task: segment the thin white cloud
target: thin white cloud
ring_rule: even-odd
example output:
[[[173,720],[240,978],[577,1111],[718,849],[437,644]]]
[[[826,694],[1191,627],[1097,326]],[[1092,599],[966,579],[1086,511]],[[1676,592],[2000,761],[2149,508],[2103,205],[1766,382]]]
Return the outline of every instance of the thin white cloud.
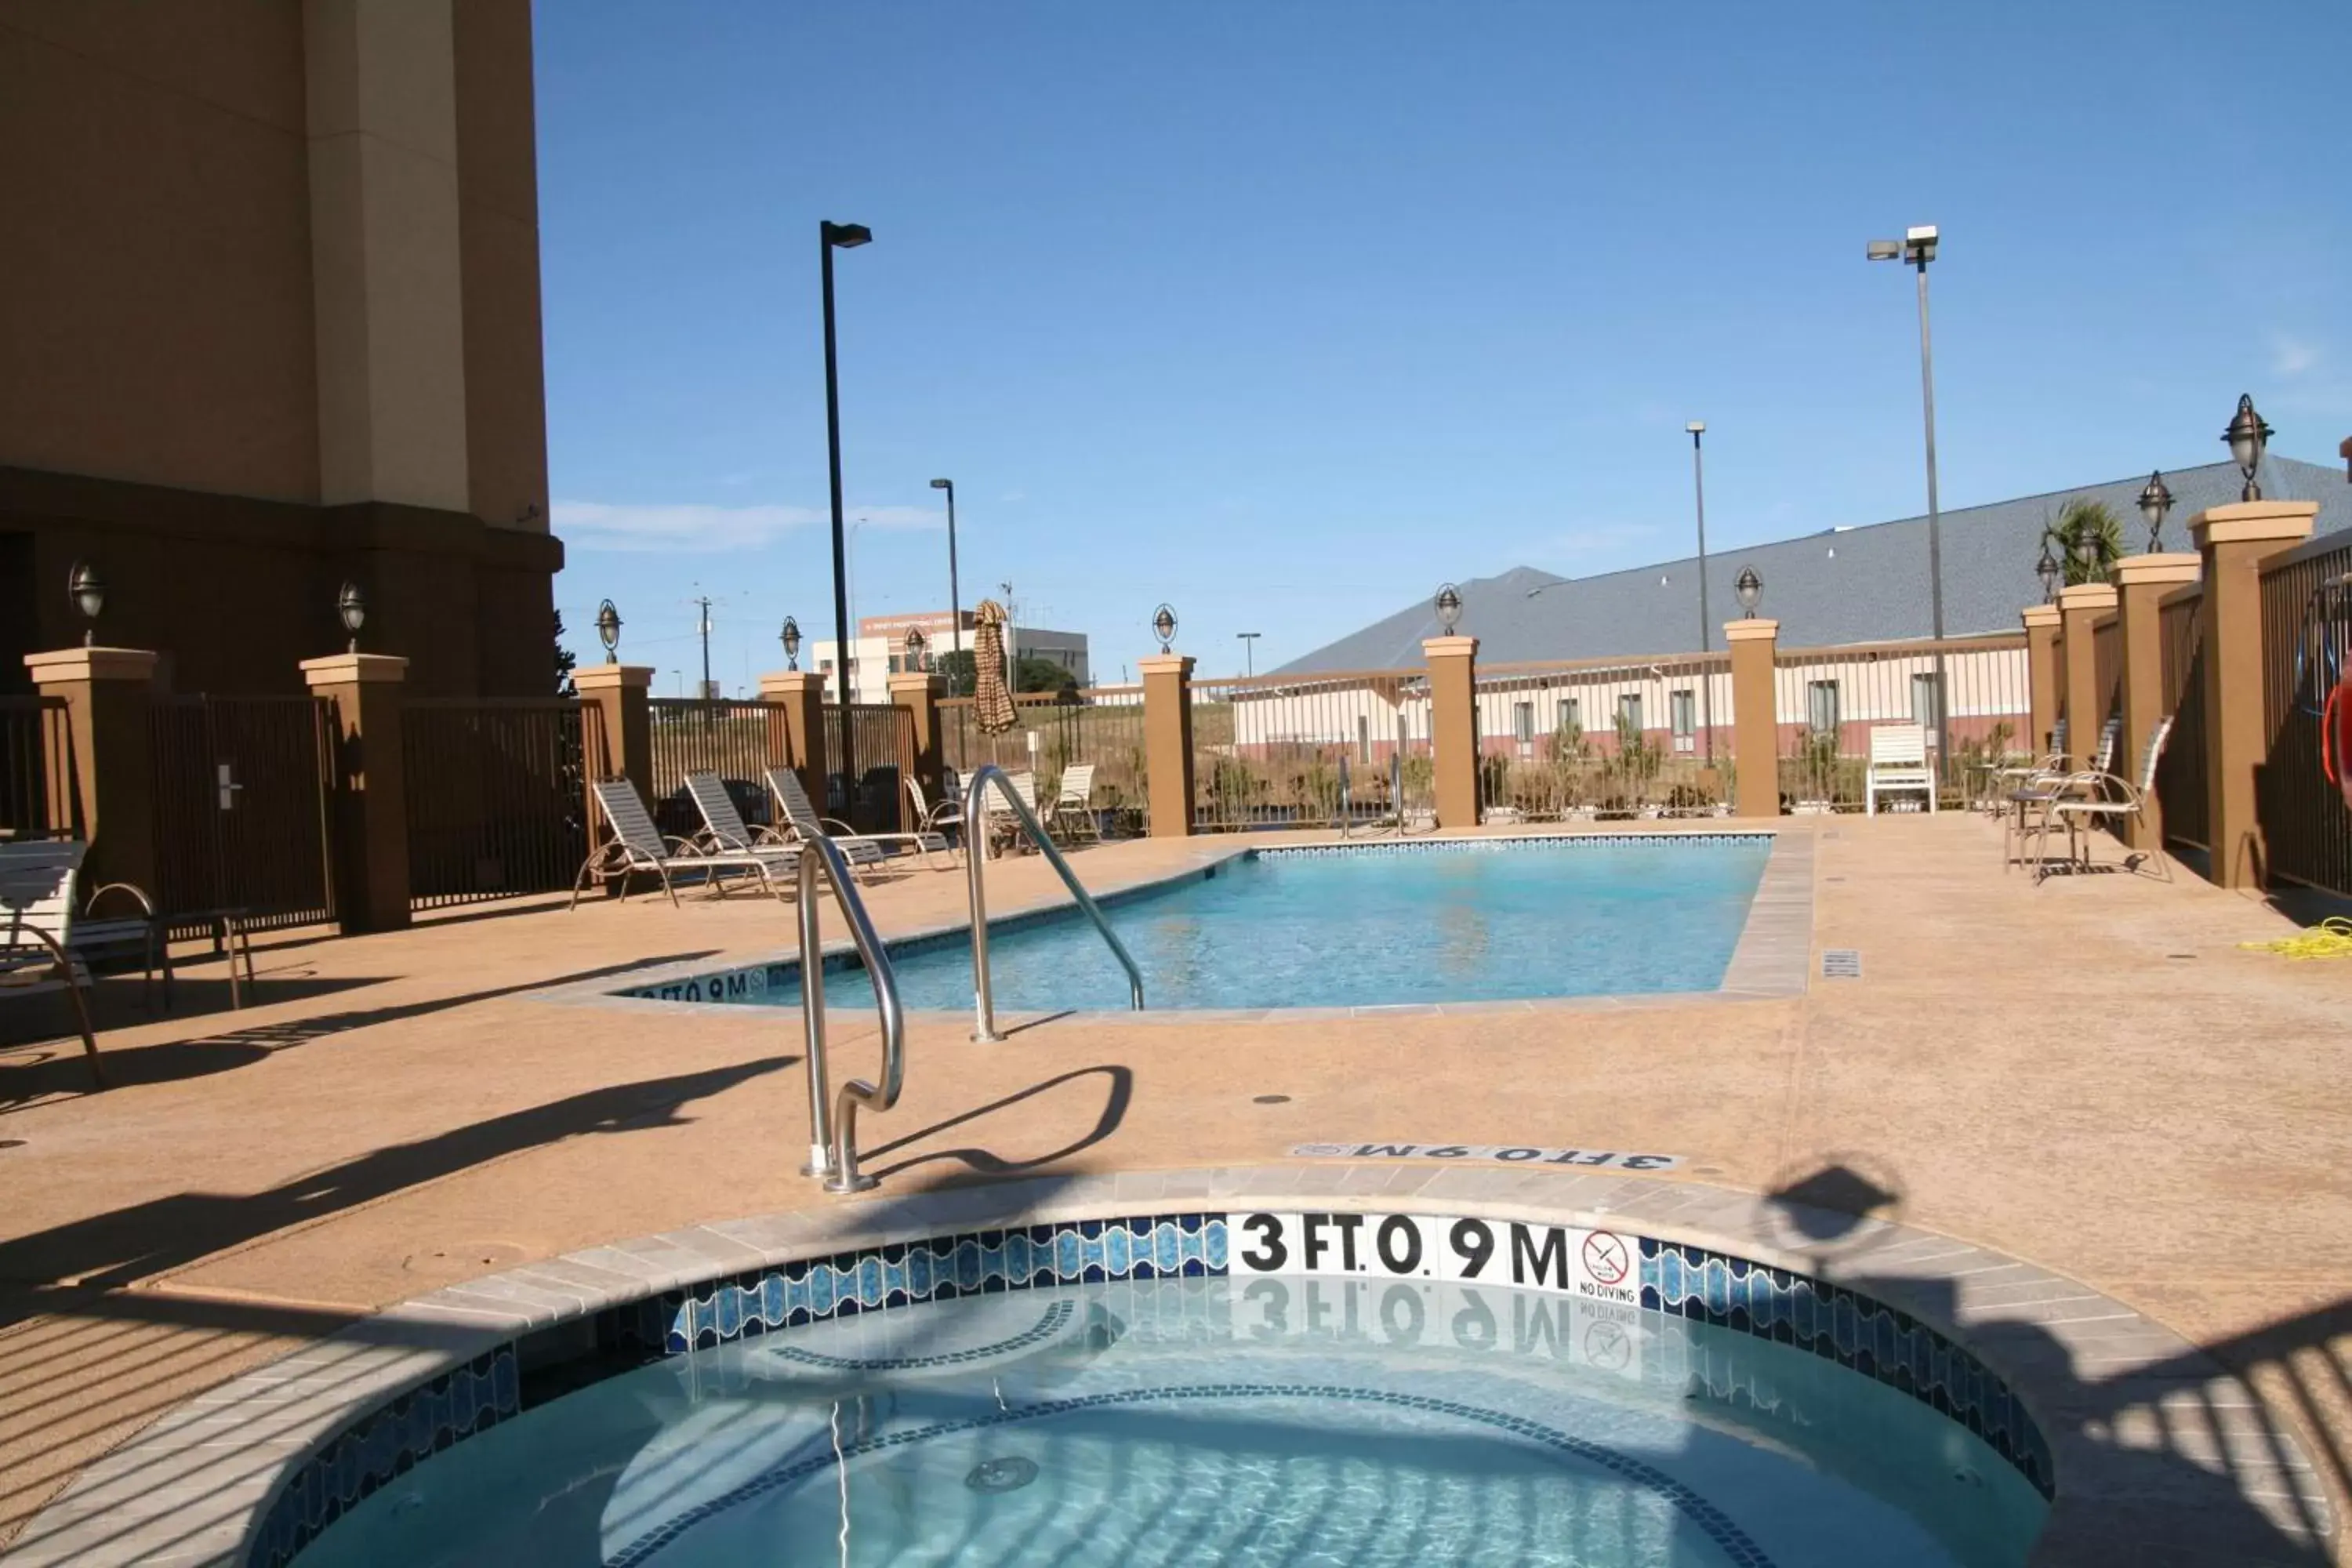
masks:
[[[2317,345],[2284,333],[2273,332],[2273,373],[2283,377],[2302,375],[2316,366],[2322,358]]]
[[[829,522],[829,512],[815,508],[773,504],[720,506],[699,503],[615,503],[559,499],[551,502],[553,531],[572,545],[586,550],[709,552],[759,547],[792,531]],[[925,509],[904,507],[849,508],[847,517],[878,529],[916,530],[944,526]]]

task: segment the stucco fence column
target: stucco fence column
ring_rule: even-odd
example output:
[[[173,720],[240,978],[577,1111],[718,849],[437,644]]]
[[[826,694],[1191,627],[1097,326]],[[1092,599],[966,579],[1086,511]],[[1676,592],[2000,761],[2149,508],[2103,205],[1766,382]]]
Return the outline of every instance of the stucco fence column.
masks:
[[[2035,761],[2054,748],[2053,736],[2061,712],[2061,680],[2058,652],[2061,614],[2054,603],[2024,607],[2021,616],[2026,635],[2029,668],[2029,720],[2028,748],[2036,753]]]
[[[1750,618],[1726,623],[1723,629],[1730,657],[1733,701],[1737,813],[1741,816],[1779,816],[1780,809],[1776,683],[1777,620]]]
[[[2266,876],[2267,856],[2256,808],[2256,771],[2267,752],[2260,570],[2263,561],[2310,536],[2318,510],[2317,501],[2260,500],[2213,507],[2191,519],[2190,530],[2201,557],[2204,591],[2201,598],[2210,877],[2223,888],[2261,887]]]
[[[2166,595],[2199,578],[2201,558],[2191,552],[2142,554],[2125,558],[2116,564],[2120,636],[2123,643],[2122,726],[2116,773],[2141,786],[2140,768],[2149,738],[2164,718],[2161,603]],[[2134,850],[2160,851],[2164,841],[2161,804],[2154,788],[2147,788],[2141,816],[2124,824],[2125,843]]]
[[[1442,829],[1475,828],[1479,822],[1477,732],[1475,692],[1476,637],[1458,635],[1426,639],[1423,643],[1431,693],[1433,787],[1438,826]]]
[[[1181,837],[1192,834],[1194,778],[1191,678],[1195,663],[1191,656],[1167,654],[1146,658],[1138,665],[1144,687],[1144,716],[1149,801],[1148,831],[1151,837]]]

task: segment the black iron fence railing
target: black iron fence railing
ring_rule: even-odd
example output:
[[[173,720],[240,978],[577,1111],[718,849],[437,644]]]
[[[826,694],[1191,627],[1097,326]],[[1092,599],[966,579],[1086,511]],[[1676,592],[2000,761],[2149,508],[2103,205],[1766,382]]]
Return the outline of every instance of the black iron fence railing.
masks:
[[[79,834],[79,809],[72,773],[67,705],[63,699],[39,696],[0,696],[0,839]]]
[[[1797,814],[1864,810],[1872,729],[1883,723],[1921,725],[1946,800],[1958,800],[1988,775],[1982,767],[2029,748],[2031,668],[2024,638],[2019,634],[1948,639],[1940,645],[1943,681],[1937,675],[1939,644],[1926,640],[1778,651],[1775,673],[1779,780],[1783,808]],[[1950,742],[1949,756],[1937,750],[1939,707]]]
[[[335,910],[329,837],[330,784],[337,765],[331,703],[308,696],[216,697],[159,697],[151,707],[157,887],[150,890],[176,934],[204,932],[215,913],[234,910],[253,930],[329,921]]]
[[[2324,539],[2297,549],[2262,574],[2264,708],[2268,742],[2263,764],[2257,773],[2256,811],[2268,855],[2268,876],[2352,897],[2352,816],[2341,790],[2322,770],[2322,720],[2330,713],[2330,698],[2352,669],[2352,542],[2329,545]],[[2340,779],[2345,760],[2331,753],[2328,760]],[[2335,705],[2352,700],[2351,690]]]
[[[824,710],[828,777],[824,814],[847,822],[859,832],[887,833],[912,829],[905,782],[913,773],[915,759],[914,720],[910,710],[892,703],[853,703],[850,707],[851,764],[856,773],[854,786],[845,781],[841,768],[840,709],[829,704]]]
[[[755,827],[774,825],[780,816],[764,778],[767,768],[794,765],[800,760],[792,754],[786,705],[751,700],[706,700],[692,699],[654,699],[649,705],[651,809],[664,834],[691,837],[705,826],[684,784],[686,773],[700,771],[717,773],[746,823]]]
[[[1728,656],[1713,652],[1617,660],[1483,666],[1475,687],[1481,820],[1511,821],[1716,815],[1731,797],[1733,718]]]
[[[401,714],[411,907],[428,908],[559,890],[571,886],[590,849],[589,758],[602,752],[601,708],[562,698],[409,700]]]
[[[969,699],[947,699],[940,706],[942,763],[963,778],[982,763],[994,763],[1009,772],[1034,771],[1041,801],[1055,799],[1070,767],[1092,764],[1090,801],[1100,823],[1111,833],[1141,833],[1148,812],[1143,688],[1132,685],[1076,689],[1063,693],[1027,693],[1013,698],[1018,725],[995,736],[981,732]]]
[[[1402,760],[1406,813],[1433,810],[1433,763],[1431,744],[1431,703],[1425,670],[1400,669],[1196,680],[1191,685],[1194,826],[1205,832],[1338,826],[1345,816],[1367,823],[1397,814],[1398,803],[1391,799],[1396,758]]]
[[[2167,596],[2159,607],[2162,706],[2174,721],[2157,769],[2156,788],[2166,841],[2200,848],[2208,847],[2208,769],[2200,589],[2195,584]]]

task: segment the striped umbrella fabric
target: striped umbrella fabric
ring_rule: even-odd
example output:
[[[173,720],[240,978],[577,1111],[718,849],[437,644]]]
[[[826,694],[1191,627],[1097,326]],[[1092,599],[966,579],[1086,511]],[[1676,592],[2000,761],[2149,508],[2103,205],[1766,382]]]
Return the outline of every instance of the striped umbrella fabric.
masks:
[[[1004,734],[1018,727],[1018,718],[1009,683],[1003,629],[1007,612],[993,599],[982,601],[976,611],[974,716],[982,733],[992,735]]]

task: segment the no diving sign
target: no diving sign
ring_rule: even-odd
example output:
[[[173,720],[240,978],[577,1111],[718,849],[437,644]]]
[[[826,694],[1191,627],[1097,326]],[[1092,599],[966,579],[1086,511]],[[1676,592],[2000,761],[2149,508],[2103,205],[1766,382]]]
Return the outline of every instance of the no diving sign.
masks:
[[[1559,1292],[1594,1300],[1639,1306],[1639,1247],[1636,1239],[1610,1230],[1418,1215],[1252,1213],[1228,1215],[1234,1274],[1307,1274],[1482,1283]]]

